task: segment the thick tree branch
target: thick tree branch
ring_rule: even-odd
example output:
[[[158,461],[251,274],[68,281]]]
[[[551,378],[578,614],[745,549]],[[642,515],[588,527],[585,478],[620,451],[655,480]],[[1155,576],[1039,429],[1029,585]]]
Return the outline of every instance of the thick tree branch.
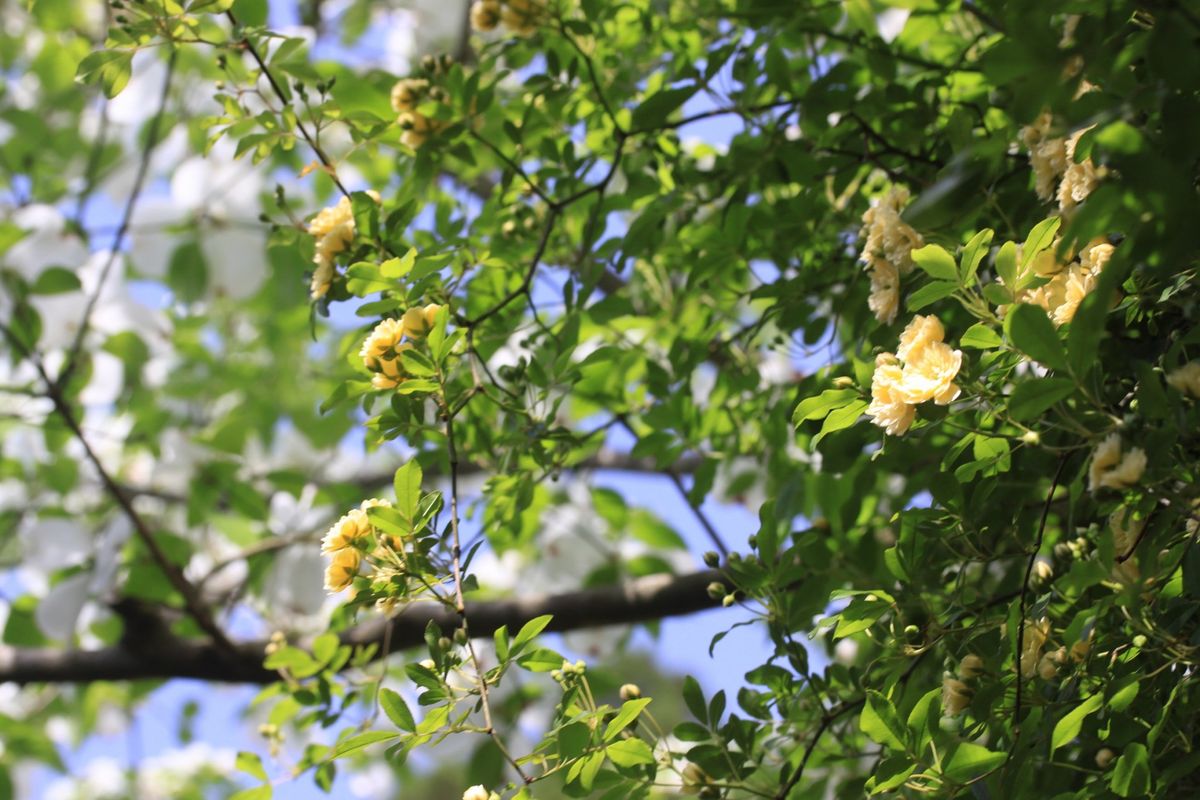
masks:
[[[171,638],[160,639],[135,646],[124,645],[89,651],[42,648],[16,648],[0,645],[0,682],[33,683],[80,683],[109,680],[189,678],[230,683],[269,683],[279,678],[277,673],[262,668],[266,640],[236,643],[236,658],[231,658],[212,642]],[[470,625],[486,635],[504,624],[514,631],[529,620],[548,613],[554,617],[546,631],[562,632],[614,624],[626,624],[694,613],[719,605],[706,591],[709,583],[725,580],[718,570],[705,570],[681,576],[653,575],[622,584],[554,595],[541,595],[471,603],[467,612]],[[390,620],[375,619],[350,629],[341,636],[343,643],[359,646],[381,643],[390,626],[391,652],[423,644],[425,628],[431,619],[448,634],[461,624],[457,612],[440,604],[417,604]],[[138,642],[137,631],[127,631],[125,642]]]

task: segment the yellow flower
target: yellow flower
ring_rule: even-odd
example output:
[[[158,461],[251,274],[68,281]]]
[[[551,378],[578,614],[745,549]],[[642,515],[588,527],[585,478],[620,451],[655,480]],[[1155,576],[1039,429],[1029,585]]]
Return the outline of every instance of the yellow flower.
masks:
[[[340,592],[350,586],[354,578],[358,573],[361,561],[360,553],[352,548],[345,548],[332,553],[332,559],[326,570],[324,584],[326,591],[332,594]]]
[[[322,540],[322,554],[332,554],[348,548],[353,548],[356,542],[370,533],[371,527],[363,511],[355,509],[344,515],[331,527]]]
[[[1169,385],[1179,391],[1200,399],[1200,360],[1193,360],[1168,374],[1166,379]]]
[[[910,359],[904,364],[902,381],[899,390],[899,395],[906,403],[915,404],[932,400],[938,405],[947,405],[959,396],[961,389],[953,382],[961,367],[962,353],[941,342],[931,342],[910,355]]]
[[[406,78],[398,81],[392,88],[390,98],[393,109],[398,113],[414,110],[428,91],[430,86],[429,81],[422,78]]]
[[[892,264],[901,275],[906,275],[913,269],[914,263],[911,258],[911,251],[924,245],[924,240],[913,228],[902,220],[900,213],[910,196],[906,188],[894,186],[885,197],[874,202],[861,218],[864,224],[861,235],[866,236],[860,260],[870,265],[878,257]]]
[[[942,707],[945,714],[952,717],[962,714],[969,705],[973,694],[972,690],[963,682],[947,675],[943,680],[942,695]]]
[[[908,361],[913,359],[912,353],[922,349],[931,342],[942,342],[944,338],[944,327],[934,315],[916,315],[901,333],[897,350],[896,357],[902,361]]]
[[[505,0],[501,16],[506,27],[513,33],[519,36],[526,37],[536,32],[541,11],[541,7],[532,0]]]
[[[868,301],[868,305],[878,321],[885,324],[890,324],[894,322],[899,306],[900,292],[899,288],[900,280],[898,270],[892,263],[880,258],[876,258],[871,261],[870,268],[871,291]]]
[[[310,294],[313,299],[318,299],[326,295],[332,283],[334,275],[334,258],[352,243],[355,235],[355,225],[351,200],[347,197],[342,197],[338,203],[319,212],[309,223],[308,232],[315,239],[315,254],[313,260],[316,266],[310,286]],[[377,203],[381,201],[381,197],[376,191],[367,192]]]
[[[1095,492],[1103,488],[1124,489],[1138,483],[1145,469],[1148,457],[1141,448],[1132,448],[1123,455],[1120,434],[1112,433],[1097,446],[1089,470],[1089,491]]]
[[[413,307],[407,310],[401,319],[404,335],[411,339],[421,338],[426,335],[433,326],[437,313],[441,307],[436,304],[429,304],[423,308]]]
[[[1037,672],[1038,665],[1041,659],[1041,651],[1050,633],[1050,623],[1047,618],[1043,618],[1037,622],[1032,624],[1024,623],[1023,646],[1019,661],[1021,674],[1026,679],[1032,678]]]
[[[501,14],[501,3],[497,0],[477,0],[471,7],[470,16],[471,27],[475,30],[481,32],[488,32],[494,30],[500,22]]]
[[[428,117],[417,112],[409,111],[400,114],[398,118],[397,123],[402,130],[401,140],[404,145],[415,150],[420,148],[428,139],[431,134],[436,131],[436,123]]]
[[[1113,563],[1112,579],[1124,585],[1135,583],[1140,580],[1140,569],[1138,568],[1136,556],[1131,553],[1147,522],[1147,518],[1133,518],[1123,506],[1117,509],[1109,516],[1108,525],[1112,537],[1114,558],[1124,560]]]
[[[1059,177],[1066,171],[1068,164],[1065,138],[1048,136],[1053,124],[1052,114],[1044,111],[1033,124],[1022,128],[1018,136],[1029,152],[1031,165],[1034,171],[1037,195],[1043,200],[1051,200],[1055,195],[1055,185]]]
[[[973,654],[969,654],[960,660],[958,671],[959,677],[965,680],[971,680],[976,678],[984,672],[984,662],[980,656]]]
[[[488,800],[489,796],[488,790],[482,785],[474,785],[465,790],[462,796],[462,800]]]
[[[883,428],[888,435],[901,435],[908,430],[915,418],[915,407],[903,401],[899,394],[899,386],[903,377],[902,368],[891,353],[885,353],[878,355],[872,381],[872,400],[866,411],[873,423]]]
[[[401,352],[411,348],[412,344],[400,342],[405,331],[401,321],[393,319],[382,320],[364,341],[360,350],[360,355],[367,370],[373,373],[372,384],[376,389],[386,389],[395,388],[405,377],[401,362]]]
[[[1066,139],[1065,150],[1067,164],[1058,191],[1058,197],[1060,209],[1064,216],[1072,212],[1077,205],[1085,200],[1098,184],[1098,173],[1090,157],[1077,164],[1074,159],[1075,153],[1080,137],[1090,129],[1090,127],[1076,132]]]

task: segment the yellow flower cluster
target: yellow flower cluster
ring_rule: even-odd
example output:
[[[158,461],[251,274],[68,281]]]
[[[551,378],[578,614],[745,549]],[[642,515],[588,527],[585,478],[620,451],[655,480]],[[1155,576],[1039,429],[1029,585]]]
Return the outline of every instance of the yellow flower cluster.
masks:
[[[1103,440],[1095,450],[1089,470],[1089,491],[1096,492],[1103,488],[1124,489],[1134,485],[1140,480],[1147,464],[1147,454],[1140,448],[1132,448],[1123,454],[1121,438],[1118,433],[1112,433]]]
[[[978,655],[970,654],[961,659],[958,669],[957,679],[948,673],[944,675],[942,690],[942,706],[945,714],[952,717],[958,716],[967,709],[975,691],[965,681],[973,681],[984,673],[984,665],[982,660]]]
[[[441,306],[432,303],[422,308],[416,307],[408,309],[401,319],[386,319],[380,322],[364,341],[359,353],[367,370],[373,373],[372,384],[376,389],[393,389],[405,379],[401,361],[401,353],[413,347],[411,341],[423,337],[433,325]]]
[[[910,251],[923,246],[924,241],[920,234],[901,219],[900,212],[909,199],[908,189],[894,186],[885,197],[874,202],[861,218],[864,224],[861,233],[865,239],[860,259],[870,269],[871,289],[868,305],[879,321],[889,325],[894,321],[899,305],[900,276],[910,273],[914,266]]]
[[[1166,378],[1168,384],[1177,390],[1200,399],[1200,361],[1194,360],[1169,373]]]
[[[1048,279],[1043,285],[1017,292],[1017,301],[1042,307],[1055,325],[1064,325],[1072,320],[1082,301],[1095,288],[1100,274],[1112,256],[1115,247],[1102,238],[1097,238],[1080,252],[1078,259],[1063,263],[1058,261],[1055,256],[1058,243],[1038,254],[1030,263],[1021,279],[1028,275],[1028,270],[1033,269],[1038,277]]]
[[[378,506],[391,506],[387,500],[369,499],[343,516],[331,527],[322,540],[321,552],[331,558],[325,574],[324,587],[330,593],[336,593],[348,588],[359,573],[362,560],[362,543],[375,532],[367,514],[367,509]]]
[[[1021,676],[1026,679],[1032,678],[1037,672],[1039,663],[1042,657],[1042,651],[1050,632],[1050,620],[1044,617],[1033,624],[1023,623],[1024,629],[1022,648],[1019,661]]]
[[[536,32],[543,9],[541,5],[533,0],[476,0],[470,10],[470,19],[473,29],[480,32],[488,32],[494,30],[501,22],[515,35],[526,37]]]
[[[1097,185],[1100,174],[1090,158],[1084,159],[1079,163],[1075,163],[1075,153],[1080,137],[1091,128],[1080,129],[1066,138],[1050,136],[1053,125],[1053,119],[1049,112],[1043,112],[1033,124],[1020,129],[1019,138],[1028,150],[1035,177],[1036,191],[1043,200],[1057,199],[1061,213],[1065,216],[1071,213],[1077,205],[1087,198]]]
[[[315,300],[325,296],[332,284],[335,271],[334,262],[335,256],[345,250],[353,241],[356,229],[350,197],[342,197],[338,203],[319,212],[309,223],[308,232],[314,238],[316,247],[313,261],[316,266],[310,285],[310,295]],[[380,195],[375,191],[367,192],[377,203],[382,201]]]
[[[394,85],[391,94],[391,105],[398,115],[397,123],[402,130],[401,142],[414,150],[421,147],[431,135],[437,132],[442,126],[440,122],[421,113],[417,109],[420,104],[427,99],[441,101],[445,99],[443,90],[431,84],[426,78],[407,78],[399,81]]]
[[[910,322],[901,335],[897,353],[882,353],[877,357],[872,382],[872,400],[867,411],[873,422],[891,435],[900,435],[906,432],[915,418],[915,405],[931,400],[940,405],[947,405],[959,395],[961,389],[953,382],[961,367],[962,353],[944,343],[944,329],[937,317],[918,315]]]

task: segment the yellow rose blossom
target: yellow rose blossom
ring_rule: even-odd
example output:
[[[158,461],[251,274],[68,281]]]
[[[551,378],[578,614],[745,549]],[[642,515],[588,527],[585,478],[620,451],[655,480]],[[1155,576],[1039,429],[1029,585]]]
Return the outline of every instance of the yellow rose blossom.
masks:
[[[1132,518],[1125,507],[1120,507],[1109,516],[1108,527],[1112,537],[1114,558],[1123,560],[1115,561],[1111,578],[1124,585],[1138,582],[1141,576],[1136,557],[1133,553],[1134,547],[1147,522],[1146,518]]]
[[[942,695],[942,707],[945,714],[952,717],[962,714],[969,706],[973,693],[969,686],[961,681],[947,675],[943,680]]]
[[[931,400],[938,405],[947,405],[959,396],[961,390],[954,382],[962,364],[962,352],[951,348],[942,342],[931,342],[911,354],[903,369],[903,375],[898,395],[906,402],[914,405]]]
[[[1096,447],[1089,469],[1089,491],[1095,492],[1103,488],[1124,489],[1134,485],[1140,480],[1147,463],[1147,456],[1141,448],[1132,448],[1122,455],[1122,443],[1119,434],[1113,432]]]
[[[331,527],[322,540],[322,553],[329,555],[354,546],[356,542],[370,533],[370,526],[365,514],[357,508],[344,515]]]
[[[1196,398],[1200,398],[1200,361],[1193,360],[1169,373],[1166,378],[1168,384],[1175,389]]]
[[[900,276],[910,273],[914,266],[911,256],[912,249],[922,247],[925,241],[915,230],[901,219],[900,212],[909,199],[909,192],[904,187],[894,187],[882,198],[873,201],[871,207],[863,214],[861,235],[865,239],[859,258],[871,272],[871,293],[868,304],[878,320],[886,324],[893,323],[898,308]]]
[[[1048,112],[1043,112],[1034,123],[1021,129],[1019,138],[1029,152],[1030,163],[1034,173],[1037,194],[1043,200],[1049,200],[1055,197],[1057,180],[1067,170],[1068,162],[1065,138],[1049,136],[1053,123],[1052,115]]]
[[[347,197],[342,197],[335,205],[321,210],[308,224],[308,233],[315,239],[315,253],[313,261],[316,265],[310,286],[310,294],[313,299],[319,299],[327,294],[334,276],[334,258],[352,243],[355,235],[355,225],[351,200]],[[366,192],[378,203],[382,199],[376,191]]]
[[[398,113],[413,111],[431,87],[428,80],[421,78],[406,78],[398,81],[392,88],[390,98],[393,109]]]
[[[352,548],[344,548],[332,554],[332,559],[326,570],[324,584],[326,591],[332,594],[337,593],[349,587],[354,578],[358,574],[361,562],[361,557],[358,551]]]
[[[421,338],[426,335],[433,326],[437,314],[441,307],[436,304],[429,304],[422,308],[414,307],[407,310],[401,319],[404,335],[411,339]]]
[[[372,384],[376,389],[394,389],[405,377],[401,361],[401,352],[411,348],[411,344],[401,342],[404,334],[404,326],[400,320],[386,319],[381,321],[364,341],[359,354],[367,370],[373,373]]]
[[[479,32],[488,32],[494,30],[500,22],[502,10],[500,0],[476,0],[471,7],[470,20],[472,28]]]
[[[914,406],[904,402],[899,396],[898,388],[903,377],[902,368],[891,353],[879,354],[876,360],[876,366],[872,380],[872,400],[866,411],[873,423],[885,429],[888,435],[901,435],[908,430],[915,418],[916,411]]]
[[[1043,618],[1035,623],[1024,623],[1022,650],[1020,657],[1020,672],[1025,679],[1031,678],[1036,674],[1042,651],[1050,631],[1050,623],[1048,619]]]
[[[415,150],[420,148],[437,128],[436,122],[424,115],[417,112],[410,111],[399,114],[397,123],[402,130],[401,140],[404,145]]]
[[[1091,127],[1076,132],[1066,139],[1065,150],[1067,164],[1058,191],[1058,199],[1061,213],[1065,216],[1071,213],[1077,205],[1085,200],[1095,188],[1099,180],[1097,170],[1089,157],[1076,164],[1074,157],[1079,140]]]
[[[945,333],[943,325],[934,315],[916,315],[900,335],[896,355],[901,361],[908,361],[913,359],[912,353],[922,349],[931,342],[943,342]]]
[[[536,32],[541,14],[541,6],[532,0],[505,0],[501,14],[501,18],[505,26],[513,33],[518,36],[527,37]]]
[[[959,677],[965,680],[971,680],[980,676],[984,671],[984,662],[980,656],[973,654],[969,654],[963,657],[959,664],[958,673]]]

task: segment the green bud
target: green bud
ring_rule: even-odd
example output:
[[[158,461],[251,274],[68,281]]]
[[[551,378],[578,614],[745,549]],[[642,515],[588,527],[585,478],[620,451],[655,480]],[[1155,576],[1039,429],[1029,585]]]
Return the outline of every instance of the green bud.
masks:
[[[718,553],[710,550],[705,553],[703,557],[704,562],[708,567],[713,568],[718,566],[720,562],[720,557]]]

